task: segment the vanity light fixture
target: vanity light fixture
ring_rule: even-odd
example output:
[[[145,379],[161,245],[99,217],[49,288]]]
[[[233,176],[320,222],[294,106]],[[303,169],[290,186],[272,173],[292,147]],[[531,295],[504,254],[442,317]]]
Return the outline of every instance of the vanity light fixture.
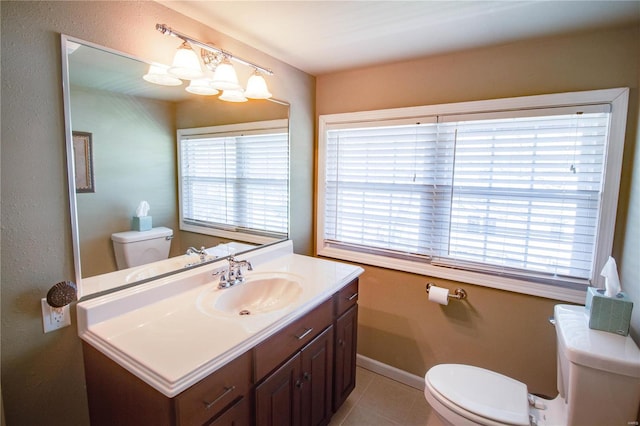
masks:
[[[162,33],[176,37],[183,41],[174,58],[173,65],[168,68],[168,75],[184,80],[192,80],[186,90],[192,93],[203,95],[212,95],[222,92],[218,99],[233,102],[246,102],[247,98],[258,99],[267,99],[272,96],[267,87],[264,75],[273,75],[272,71],[254,63],[233,55],[229,52],[206,43],[201,42],[191,37],[176,31],[163,24],[156,24],[156,29]],[[246,91],[244,91],[239,83],[232,61],[254,68],[254,72],[248,81]],[[172,85],[176,84],[160,83],[163,79],[147,77],[152,74],[151,69],[144,79],[157,84]],[[201,61],[193,50],[196,46],[201,49]]]

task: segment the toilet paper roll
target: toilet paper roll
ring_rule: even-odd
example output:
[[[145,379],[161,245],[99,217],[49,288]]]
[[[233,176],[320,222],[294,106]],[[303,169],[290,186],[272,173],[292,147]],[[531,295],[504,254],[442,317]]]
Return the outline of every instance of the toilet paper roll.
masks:
[[[448,305],[449,299],[448,297],[449,291],[447,288],[443,288],[431,285],[429,289],[429,295],[428,297],[429,301],[441,304],[442,305]]]

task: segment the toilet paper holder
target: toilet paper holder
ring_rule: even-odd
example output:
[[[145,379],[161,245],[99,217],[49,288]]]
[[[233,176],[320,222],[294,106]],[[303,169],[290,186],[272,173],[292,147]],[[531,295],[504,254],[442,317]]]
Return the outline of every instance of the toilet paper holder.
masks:
[[[448,296],[449,299],[464,300],[467,296],[467,294],[465,290],[461,288],[456,288],[453,294],[449,293]],[[426,286],[426,292],[429,293],[431,286],[432,286],[436,285],[432,283],[427,283]]]

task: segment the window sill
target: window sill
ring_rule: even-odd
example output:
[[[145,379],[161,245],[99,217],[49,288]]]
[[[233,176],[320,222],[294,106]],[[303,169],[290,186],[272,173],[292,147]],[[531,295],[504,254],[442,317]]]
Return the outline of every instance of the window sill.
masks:
[[[337,259],[422,275],[492,288],[556,300],[580,304],[585,304],[586,288],[582,290],[565,288],[518,279],[443,267],[423,263],[368,254],[359,253],[328,247],[323,247],[318,252],[319,256]]]
[[[181,223],[180,228],[181,231],[187,231],[237,241],[258,244],[268,244],[286,239],[286,237],[281,238],[277,238],[258,235],[240,232],[198,226]]]

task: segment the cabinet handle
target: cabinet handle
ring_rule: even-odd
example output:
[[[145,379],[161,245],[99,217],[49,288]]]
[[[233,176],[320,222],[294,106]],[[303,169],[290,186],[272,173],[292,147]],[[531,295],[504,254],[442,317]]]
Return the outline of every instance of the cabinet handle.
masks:
[[[351,296],[346,299],[349,301],[351,301],[358,297],[358,292],[356,292],[351,295]]]
[[[344,341],[343,339],[339,339],[338,341],[338,345],[342,347],[343,345],[344,347]]]
[[[224,392],[213,401],[211,402],[203,401],[204,405],[205,405],[205,409],[209,409],[218,402],[231,392],[235,390],[236,389],[235,385],[230,387],[224,387]]]
[[[301,335],[297,336],[299,335],[294,336],[297,337],[298,340],[302,340],[303,339],[310,334],[313,330],[313,328],[305,328],[305,330]]]
[[[301,380],[297,380],[295,384],[296,387],[300,389],[303,387],[303,384]]]
[[[306,381],[310,381],[311,377],[311,374],[307,372],[304,372],[303,377],[304,380]]]

